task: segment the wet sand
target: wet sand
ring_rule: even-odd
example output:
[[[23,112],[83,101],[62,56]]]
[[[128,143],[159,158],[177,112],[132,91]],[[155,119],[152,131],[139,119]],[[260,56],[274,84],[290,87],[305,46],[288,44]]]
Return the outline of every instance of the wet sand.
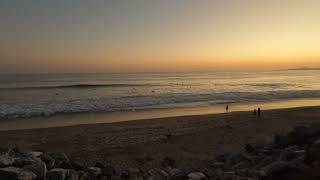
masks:
[[[43,116],[28,118],[6,119],[0,119],[0,131],[5,130],[32,129],[42,128],[61,127],[78,125],[85,124],[111,123],[127,121],[152,119],[161,118],[185,116],[201,115],[212,114],[218,114],[225,112],[225,108],[226,104],[217,104],[209,106],[207,105],[199,105],[195,107],[194,106],[190,107],[186,104],[182,107],[178,108],[151,109],[145,110],[141,110],[117,112],[101,112],[83,113],[61,114],[57,114],[53,116]],[[230,112],[239,111],[247,111],[252,110],[255,108],[260,107],[265,110],[300,107],[307,106],[320,106],[320,101],[319,97],[314,99],[302,99],[288,100],[274,101],[260,102],[234,103],[230,104]]]
[[[271,110],[263,111],[260,118],[255,117],[251,111],[204,115],[184,116],[135,121],[99,124],[94,124],[38,129],[22,130],[0,131],[0,142],[2,146],[16,146],[27,149],[51,152],[64,152],[73,158],[82,161],[83,163],[90,164],[97,161],[110,162],[117,167],[131,167],[138,166],[141,168],[148,168],[159,165],[159,160],[165,157],[170,157],[176,160],[179,167],[197,168],[198,169],[204,166],[207,161],[220,154],[225,153],[233,153],[241,151],[246,143],[263,143],[271,141],[274,133],[286,133],[298,124],[306,124],[314,122],[320,122],[320,107],[305,107],[286,109]]]

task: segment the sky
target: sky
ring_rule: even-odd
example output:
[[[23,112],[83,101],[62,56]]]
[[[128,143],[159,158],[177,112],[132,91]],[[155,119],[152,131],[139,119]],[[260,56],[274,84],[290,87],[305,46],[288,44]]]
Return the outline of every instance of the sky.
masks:
[[[293,68],[305,66],[312,67],[320,67],[320,0],[314,0],[148,0],[30,0],[26,1],[16,0],[0,0],[0,73],[29,73],[37,72],[41,73],[78,72],[135,72],[233,70],[260,70]]]

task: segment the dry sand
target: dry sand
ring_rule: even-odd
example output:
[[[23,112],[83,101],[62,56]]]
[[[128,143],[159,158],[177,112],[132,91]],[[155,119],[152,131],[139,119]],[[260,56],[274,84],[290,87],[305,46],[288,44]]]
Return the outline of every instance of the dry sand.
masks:
[[[168,157],[175,159],[180,167],[194,168],[198,169],[205,166],[206,162],[216,156],[223,153],[235,153],[241,151],[246,143],[263,143],[271,141],[274,133],[286,133],[295,126],[299,124],[305,124],[315,122],[320,122],[320,107],[300,107],[302,108],[283,109],[263,111],[261,118],[255,117],[252,112],[232,112],[232,113],[176,117],[105,124],[82,125],[66,127],[28,130],[0,131],[0,142],[2,146],[16,146],[27,149],[36,150],[41,150],[49,152],[64,152],[71,157],[79,160],[87,164],[91,164],[97,161],[106,162],[110,162],[117,167],[127,167],[138,166],[141,168],[159,165],[159,160]]]

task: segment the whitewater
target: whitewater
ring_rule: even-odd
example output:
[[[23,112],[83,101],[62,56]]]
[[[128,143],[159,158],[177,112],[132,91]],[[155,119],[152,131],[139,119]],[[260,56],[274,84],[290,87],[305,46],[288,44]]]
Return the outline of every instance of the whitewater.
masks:
[[[44,116],[53,116],[58,114],[104,112],[121,112],[184,107],[208,107],[220,104],[245,103],[256,102],[266,102],[282,100],[289,100],[311,98],[320,98],[320,71],[315,70],[297,71],[292,70],[288,71],[245,72],[209,72],[167,73],[101,73],[79,74],[2,74],[0,77],[0,118],[6,118],[11,119]]]

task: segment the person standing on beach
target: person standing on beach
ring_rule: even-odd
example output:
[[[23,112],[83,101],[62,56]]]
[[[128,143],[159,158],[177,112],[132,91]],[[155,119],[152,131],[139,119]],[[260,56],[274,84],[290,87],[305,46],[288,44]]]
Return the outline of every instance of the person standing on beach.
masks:
[[[254,109],[253,114],[255,117],[257,115],[257,111],[258,110]]]
[[[227,106],[226,104],[226,112],[228,112],[229,108],[228,104]]]
[[[259,118],[261,115],[261,110],[259,106],[258,111],[257,113]]]

